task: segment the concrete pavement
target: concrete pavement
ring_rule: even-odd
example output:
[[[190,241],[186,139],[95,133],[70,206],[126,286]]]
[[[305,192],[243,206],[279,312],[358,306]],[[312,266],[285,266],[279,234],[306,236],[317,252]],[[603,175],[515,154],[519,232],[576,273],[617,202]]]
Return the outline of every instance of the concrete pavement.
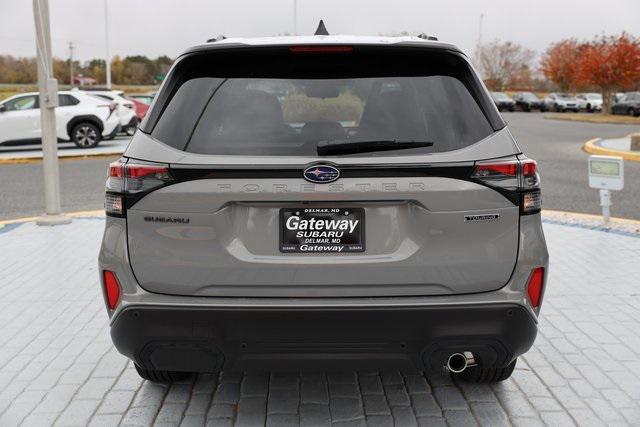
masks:
[[[0,228],[0,407],[0,426],[90,425],[212,425],[388,425],[550,425],[637,425],[640,420],[640,272],[640,239],[637,234],[582,225],[578,220],[565,223],[560,217],[544,223],[551,259],[548,290],[543,307],[539,334],[533,349],[520,359],[512,379],[493,386],[458,383],[445,376],[428,376],[390,372],[371,372],[255,375],[251,373],[204,375],[170,385],[153,384],[140,380],[130,362],[116,352],[110,341],[108,323],[98,283],[97,254],[103,228],[102,218],[84,218],[56,228],[38,227],[31,223],[10,224]]]

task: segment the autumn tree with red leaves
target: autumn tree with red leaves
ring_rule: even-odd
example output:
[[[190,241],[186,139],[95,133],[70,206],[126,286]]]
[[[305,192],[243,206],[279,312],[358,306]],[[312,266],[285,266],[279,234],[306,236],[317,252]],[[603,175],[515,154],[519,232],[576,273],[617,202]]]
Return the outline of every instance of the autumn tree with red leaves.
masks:
[[[578,82],[579,64],[581,60],[581,49],[583,45],[574,39],[568,39],[552,44],[545,52],[541,60],[541,69],[547,79],[555,83],[561,91],[567,92],[574,88]]]
[[[618,36],[602,36],[589,43],[584,44],[581,48],[579,66],[575,79],[577,85],[597,87],[603,95],[603,113],[608,114],[611,108],[611,96],[615,91],[635,89],[640,83],[640,39],[623,33]]]
[[[558,85],[560,90],[567,91],[572,89],[591,88],[597,88],[603,96],[603,107],[602,112],[606,114],[610,113],[612,95],[615,91],[635,89],[640,83],[640,40],[625,33],[615,36],[603,36],[597,37],[591,42],[580,43],[574,39],[563,40],[550,46],[545,53],[541,62],[541,68],[546,77]]]

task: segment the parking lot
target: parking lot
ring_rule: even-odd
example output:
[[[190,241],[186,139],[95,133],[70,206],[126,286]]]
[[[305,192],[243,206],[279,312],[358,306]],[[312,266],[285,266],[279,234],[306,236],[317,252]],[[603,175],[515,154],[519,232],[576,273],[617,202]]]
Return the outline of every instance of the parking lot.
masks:
[[[638,130],[638,126],[609,124],[600,124],[560,121],[544,119],[541,113],[502,113],[525,153],[539,162],[543,183],[543,207],[549,209],[596,214],[600,213],[598,191],[587,187],[587,153],[581,150],[583,143],[595,137],[612,138],[625,136]],[[63,211],[79,211],[101,209],[103,205],[103,194],[107,165],[119,156],[79,160],[64,160],[60,162]],[[0,220],[41,214],[43,198],[41,186],[42,178],[42,163],[25,164],[0,164],[0,191],[4,196],[0,201]],[[640,195],[640,162],[626,162],[625,170],[627,185],[624,190],[613,194],[612,216],[640,219],[640,211],[637,206]],[[126,138],[119,141],[124,143]]]
[[[640,296],[637,285],[640,239],[636,234],[547,220],[544,224],[551,257],[549,284],[543,308],[539,335],[533,349],[519,360],[513,378],[494,386],[461,384],[445,376],[426,376],[413,372],[293,373],[222,373],[218,375],[203,375],[168,386],[142,382],[131,364],[113,348],[98,282],[96,258],[103,227],[102,217],[77,219],[71,224],[53,228],[39,227],[32,223],[6,225],[0,229],[0,269],[2,298],[0,302],[0,342],[0,425],[193,425],[332,425],[505,425],[637,425],[640,415]]]

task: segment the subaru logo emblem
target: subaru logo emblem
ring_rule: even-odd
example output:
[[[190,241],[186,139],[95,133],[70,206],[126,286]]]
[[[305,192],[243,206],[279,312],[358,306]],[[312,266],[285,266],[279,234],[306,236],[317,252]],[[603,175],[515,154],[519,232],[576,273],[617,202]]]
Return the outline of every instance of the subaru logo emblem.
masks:
[[[338,179],[340,175],[340,171],[336,168],[332,166],[323,164],[317,164],[309,167],[305,169],[303,175],[306,180],[315,183],[327,183],[332,182]]]

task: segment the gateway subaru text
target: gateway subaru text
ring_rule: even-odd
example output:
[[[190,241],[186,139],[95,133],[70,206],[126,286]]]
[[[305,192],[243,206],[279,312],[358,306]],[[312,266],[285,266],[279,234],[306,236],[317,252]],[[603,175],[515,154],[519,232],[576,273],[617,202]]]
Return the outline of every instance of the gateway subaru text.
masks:
[[[512,374],[517,358],[533,345],[547,274],[548,255],[541,225],[539,177],[536,164],[522,153],[467,58],[457,47],[425,37],[372,37],[316,36],[218,40],[191,48],[179,57],[121,160],[110,165],[106,191],[107,222],[99,260],[102,286],[111,322],[111,336],[118,350],[133,361],[142,377],[157,381],[170,381],[191,372],[285,369],[418,369],[432,372],[446,369],[468,381],[500,381]]]

